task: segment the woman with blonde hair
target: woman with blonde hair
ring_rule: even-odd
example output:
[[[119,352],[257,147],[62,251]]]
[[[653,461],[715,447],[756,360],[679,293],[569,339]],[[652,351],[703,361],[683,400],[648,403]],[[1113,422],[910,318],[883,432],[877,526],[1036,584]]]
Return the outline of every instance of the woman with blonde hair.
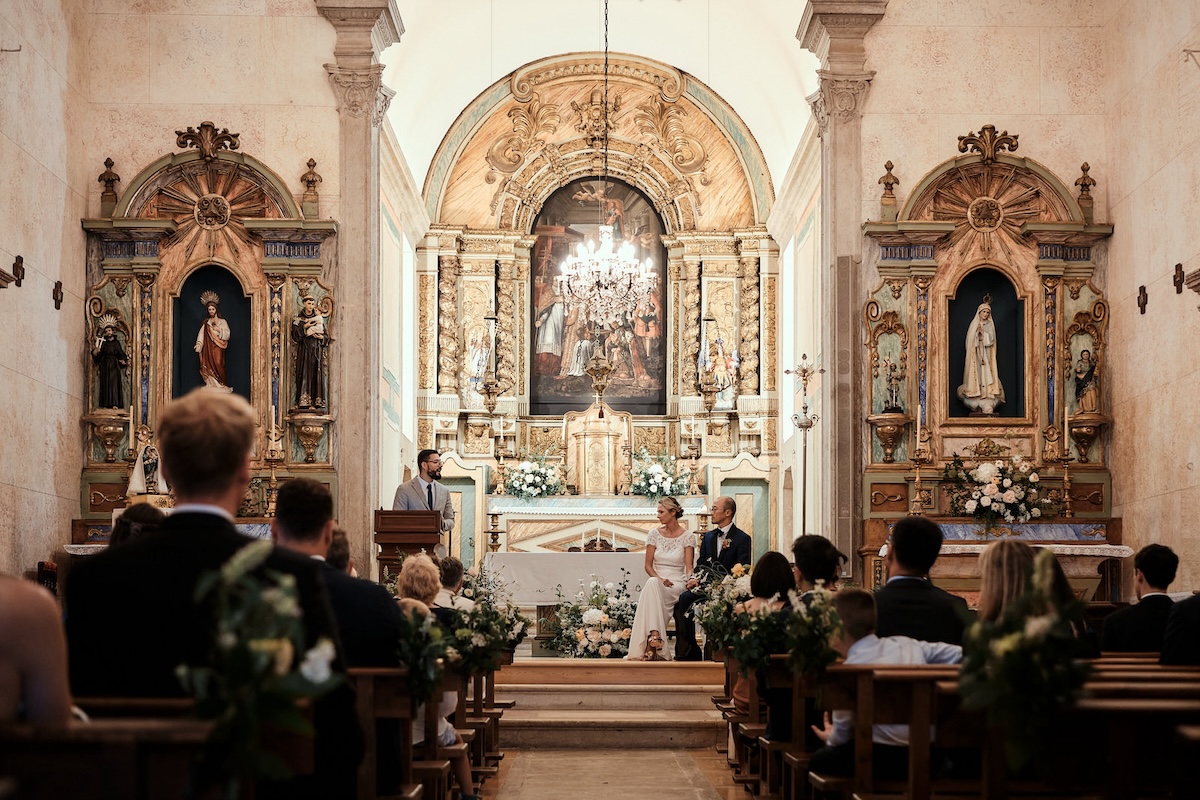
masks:
[[[981,585],[978,601],[978,616],[980,620],[992,622],[998,620],[1010,606],[1024,593],[1032,572],[1035,552],[1031,546],[1017,539],[1003,539],[989,545],[980,556]]]
[[[675,605],[693,571],[695,552],[695,538],[679,521],[683,514],[682,506],[676,498],[668,496],[662,498],[657,505],[657,515],[660,525],[648,532],[645,556],[645,569],[648,576],[639,598],[626,658],[630,660],[643,659],[646,654],[646,645],[651,634],[657,631],[660,637],[666,636],[667,624],[672,618]],[[663,648],[661,655],[667,660],[672,660],[671,648]]]

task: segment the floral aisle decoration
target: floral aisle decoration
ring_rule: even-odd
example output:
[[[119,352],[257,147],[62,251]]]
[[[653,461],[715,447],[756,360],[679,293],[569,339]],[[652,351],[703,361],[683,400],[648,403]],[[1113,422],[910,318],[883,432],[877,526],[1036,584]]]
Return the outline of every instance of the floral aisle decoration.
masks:
[[[426,702],[431,696],[441,677],[443,662],[447,654],[448,638],[441,626],[437,624],[433,614],[403,613],[397,655],[399,664],[409,668],[409,688],[416,705]]]
[[[722,651],[731,644],[736,634],[734,623],[736,605],[752,597],[749,572],[743,564],[736,564],[731,571],[725,571],[723,565],[716,561],[718,569],[698,570],[702,583],[696,591],[705,595],[705,599],[693,606],[689,611],[704,632],[706,643],[716,651]]]
[[[284,730],[311,737],[313,730],[297,701],[321,696],[342,681],[330,668],[337,652],[333,641],[323,637],[308,650],[294,576],[260,568],[274,548],[270,541],[255,541],[238,550],[220,569],[204,574],[197,583],[194,601],[215,611],[215,633],[209,667],[181,665],[175,671],[185,691],[195,697],[197,717],[215,720],[197,775],[204,785],[220,785],[223,798],[237,798],[244,782],[259,779],[280,780],[290,776],[290,769],[271,740]]]
[[[633,494],[646,496],[656,500],[665,496],[687,494],[691,472],[679,462],[675,456],[667,454],[651,455],[644,446],[634,457],[630,478],[630,489]]]
[[[1004,732],[1006,755],[1013,770],[1039,765],[1036,760],[1045,753],[1056,714],[1074,704],[1089,672],[1078,640],[1074,636],[1070,620],[1078,601],[1066,606],[1059,604],[1051,588],[1054,553],[1045,549],[1038,552],[1026,590],[995,622],[976,621],[966,632],[958,688],[965,710],[985,710],[989,724]]]
[[[944,470],[942,477],[950,497],[950,514],[960,516],[970,516],[984,523],[985,528],[990,528],[1002,521],[1008,523],[1021,523],[1050,514],[1049,501],[1040,488],[1040,477],[1032,462],[1016,454],[1006,461],[1002,459],[981,461],[973,468],[967,469],[957,452]]]
[[[743,676],[750,676],[753,672],[766,668],[769,664],[771,655],[785,652],[788,614],[772,610],[769,605],[764,605],[753,611],[740,610],[733,615],[732,626],[736,632],[728,642],[730,655],[737,663]]]
[[[472,610],[454,610],[443,624],[448,634],[446,661],[464,673],[472,675],[493,671],[499,667],[509,642],[509,624],[506,615],[495,607],[485,602],[480,602]]]
[[[505,477],[505,491],[513,497],[529,499],[562,494],[565,488],[561,473],[556,465],[547,463],[545,454],[534,455],[524,454],[519,461],[507,467]]]
[[[636,602],[629,593],[629,572],[623,569],[621,581],[604,583],[594,577],[571,601],[567,602],[559,589],[559,606],[553,622],[558,627],[554,638],[547,643],[548,648],[568,657],[589,658],[620,658],[628,654],[633,622],[636,610]]]
[[[834,604],[834,594],[824,586],[823,581],[818,581],[816,586],[809,592],[802,595],[793,591],[789,593],[789,604],[793,612],[787,619],[786,636],[789,665],[794,672],[808,674],[820,673],[837,659],[838,655],[832,645],[833,637],[843,628]]]
[[[503,616],[506,635],[506,648],[511,651],[521,644],[528,634],[532,621],[521,613],[505,580],[495,571],[488,568],[485,561],[477,566],[467,570],[461,595],[477,604],[485,604],[494,608]]]

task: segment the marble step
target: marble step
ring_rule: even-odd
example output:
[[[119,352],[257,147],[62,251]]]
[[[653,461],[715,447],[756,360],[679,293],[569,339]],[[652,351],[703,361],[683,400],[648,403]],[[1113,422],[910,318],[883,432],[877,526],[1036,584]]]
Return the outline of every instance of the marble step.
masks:
[[[582,749],[705,748],[714,746],[725,738],[725,726],[720,715],[710,704],[710,710],[648,709],[544,709],[516,707],[506,710],[501,722],[501,746],[522,749]]]
[[[546,685],[551,684],[613,686],[673,686],[724,685],[725,664],[713,662],[632,662],[616,659],[518,658],[514,663],[503,667],[496,673],[496,684],[501,685],[527,684]]]
[[[704,711],[712,709],[711,695],[720,693],[724,687],[720,684],[671,686],[657,685],[636,685],[602,686],[590,684],[571,685],[567,684],[497,684],[496,690],[497,698],[503,701],[515,701],[515,710],[574,710],[603,711],[607,710]]]

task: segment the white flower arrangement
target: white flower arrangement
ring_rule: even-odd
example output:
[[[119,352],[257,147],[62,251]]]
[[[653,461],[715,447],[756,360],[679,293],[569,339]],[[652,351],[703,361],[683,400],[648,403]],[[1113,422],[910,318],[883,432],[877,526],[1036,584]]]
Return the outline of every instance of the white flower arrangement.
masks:
[[[1031,462],[1016,454],[1009,460],[982,461],[969,471],[956,453],[943,472],[943,479],[948,484],[951,514],[970,516],[983,522],[989,528],[1001,521],[1011,524],[1026,522],[1043,516],[1050,501],[1043,497],[1039,487],[1040,477]]]
[[[526,455],[518,462],[508,467],[505,480],[505,489],[508,494],[515,497],[528,499],[563,494],[564,484],[560,471],[556,465],[547,463],[544,455]]]
[[[618,585],[603,583],[593,577],[589,584],[581,589],[572,601],[565,600],[560,592],[558,609],[555,619],[558,629],[556,636],[546,646],[567,657],[588,658],[619,658],[628,653],[633,621],[636,610],[636,602],[630,595],[628,589],[629,573],[623,569],[623,578]]]
[[[652,456],[644,447],[634,456],[631,474],[631,493],[656,499],[666,496],[687,494],[692,473],[680,464],[674,455],[663,454]]]

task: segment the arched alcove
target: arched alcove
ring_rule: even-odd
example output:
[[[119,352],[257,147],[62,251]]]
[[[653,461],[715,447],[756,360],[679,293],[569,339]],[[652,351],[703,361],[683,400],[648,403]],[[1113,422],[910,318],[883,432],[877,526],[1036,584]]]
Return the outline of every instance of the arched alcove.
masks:
[[[201,354],[195,349],[202,346],[200,335],[209,318],[208,307],[214,294],[217,299],[218,314],[228,326],[228,342],[222,353],[228,386],[236,393],[250,400],[251,396],[251,300],[233,273],[218,264],[208,264],[192,272],[184,281],[172,307],[173,332],[172,351],[172,396],[177,397],[206,384],[201,375]]]

